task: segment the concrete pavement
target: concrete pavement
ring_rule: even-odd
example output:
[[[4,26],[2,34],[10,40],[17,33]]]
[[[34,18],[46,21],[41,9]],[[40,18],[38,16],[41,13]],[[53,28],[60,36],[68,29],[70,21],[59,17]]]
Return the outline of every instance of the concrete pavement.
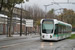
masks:
[[[40,38],[39,37],[36,37],[37,38],[23,39],[21,40],[21,39],[18,41],[17,42],[15,40],[14,41],[5,41],[5,42],[2,42],[0,43],[0,50],[75,50],[75,47],[74,46],[75,46],[75,39],[65,39],[66,40],[58,41],[58,42],[52,42],[52,41],[40,41]],[[2,43],[3,45],[1,45]],[[19,41],[21,41],[19,42]],[[14,43],[13,42],[14,42]],[[15,42],[16,42],[16,43]]]
[[[0,41],[4,41],[11,40],[23,39],[32,38],[39,37],[39,34],[34,35],[36,34],[31,34],[29,35],[26,36],[26,35],[19,36],[21,35],[13,35],[12,37],[8,37],[5,35],[0,35]]]

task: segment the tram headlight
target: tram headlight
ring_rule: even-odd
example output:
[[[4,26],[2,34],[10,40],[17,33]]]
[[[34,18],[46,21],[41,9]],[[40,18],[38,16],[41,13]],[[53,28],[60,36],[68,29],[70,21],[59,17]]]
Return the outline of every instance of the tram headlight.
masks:
[[[50,35],[50,38],[52,38],[52,35]]]
[[[44,34],[43,37],[44,39]]]

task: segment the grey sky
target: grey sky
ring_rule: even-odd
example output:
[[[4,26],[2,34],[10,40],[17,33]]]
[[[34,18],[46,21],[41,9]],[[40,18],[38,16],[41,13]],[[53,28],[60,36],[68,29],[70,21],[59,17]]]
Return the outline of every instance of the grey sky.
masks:
[[[29,0],[29,2],[27,2],[23,3],[23,6],[33,6],[34,4],[38,5],[41,9],[45,10],[45,9],[44,5],[51,4],[51,2],[55,2],[53,1],[58,2],[67,2],[67,0]],[[55,5],[56,4],[49,6],[47,9],[47,11],[53,8],[55,9],[64,8],[73,9],[75,12],[75,4],[65,4]],[[75,0],[68,0],[71,2],[75,2]],[[15,6],[20,7],[22,5],[17,5]]]

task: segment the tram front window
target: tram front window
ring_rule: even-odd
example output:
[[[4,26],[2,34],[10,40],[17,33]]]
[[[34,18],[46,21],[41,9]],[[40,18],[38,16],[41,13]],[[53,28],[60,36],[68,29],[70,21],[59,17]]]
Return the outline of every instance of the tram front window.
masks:
[[[47,34],[52,33],[53,33],[53,27],[54,29],[53,21],[43,21],[42,28],[42,32]]]

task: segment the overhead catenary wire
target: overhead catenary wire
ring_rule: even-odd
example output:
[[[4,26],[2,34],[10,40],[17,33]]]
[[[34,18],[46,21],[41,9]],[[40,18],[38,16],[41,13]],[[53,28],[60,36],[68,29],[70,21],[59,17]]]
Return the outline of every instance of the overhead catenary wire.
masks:
[[[53,0],[53,2],[57,4],[59,7],[64,8],[58,4],[60,3],[57,3]]]

